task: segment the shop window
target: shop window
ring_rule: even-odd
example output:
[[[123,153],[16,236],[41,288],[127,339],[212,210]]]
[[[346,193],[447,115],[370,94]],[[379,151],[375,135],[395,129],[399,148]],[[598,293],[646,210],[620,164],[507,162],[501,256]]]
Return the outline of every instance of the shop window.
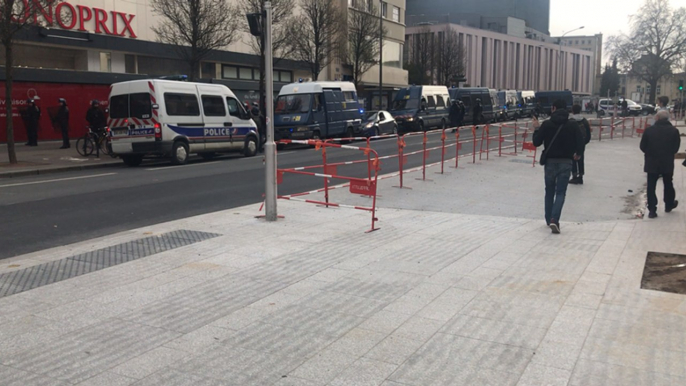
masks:
[[[126,54],[125,57],[125,72],[128,73],[133,74],[137,73],[136,64],[136,56],[134,55]]]
[[[107,52],[100,52],[100,72],[111,72],[112,70],[111,57],[111,53]]]
[[[239,79],[244,80],[252,80],[253,78],[253,70],[250,68],[239,68]]]
[[[226,79],[237,79],[238,77],[238,69],[237,67],[229,66],[223,66],[222,71],[222,77]]]

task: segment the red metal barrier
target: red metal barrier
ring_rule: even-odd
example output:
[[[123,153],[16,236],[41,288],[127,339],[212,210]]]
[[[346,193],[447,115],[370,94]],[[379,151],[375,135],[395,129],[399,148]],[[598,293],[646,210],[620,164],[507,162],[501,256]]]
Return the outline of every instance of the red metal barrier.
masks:
[[[374,149],[355,146],[335,144],[318,140],[284,140],[277,142],[281,144],[302,144],[314,146],[316,150],[322,150],[323,168],[323,173],[308,172],[303,170],[289,169],[277,169],[277,183],[282,184],[284,173],[307,175],[324,178],[324,187],[325,201],[302,199],[296,197],[313,193],[311,192],[289,195],[284,195],[277,197],[280,199],[302,201],[326,206],[357,209],[371,212],[372,216],[371,223],[371,228],[366,232],[370,232],[380,229],[375,227],[375,222],[378,220],[375,215],[376,211],[377,188],[379,165],[380,163],[378,154]],[[335,166],[327,165],[326,156],[326,148],[335,148],[361,151],[369,157],[369,164],[368,169],[374,172],[373,178],[358,178],[339,175]],[[373,198],[371,207],[354,206],[337,203],[331,203],[329,200],[329,179],[342,179],[350,182],[346,185],[350,188],[350,193],[356,194],[367,195]],[[371,154],[374,154],[374,161],[371,160]],[[321,192],[321,190],[315,192]]]

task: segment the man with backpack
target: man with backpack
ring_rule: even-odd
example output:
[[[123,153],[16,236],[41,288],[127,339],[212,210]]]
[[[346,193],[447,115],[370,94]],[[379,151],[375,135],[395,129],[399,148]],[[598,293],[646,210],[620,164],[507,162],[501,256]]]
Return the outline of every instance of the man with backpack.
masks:
[[[577,123],[583,137],[583,146],[581,151],[578,155],[578,160],[573,161],[572,168],[572,177],[569,182],[571,184],[576,184],[583,185],[583,176],[585,173],[584,157],[585,147],[590,141],[591,137],[591,129],[589,121],[581,115],[581,106],[576,104],[572,106],[573,118]]]

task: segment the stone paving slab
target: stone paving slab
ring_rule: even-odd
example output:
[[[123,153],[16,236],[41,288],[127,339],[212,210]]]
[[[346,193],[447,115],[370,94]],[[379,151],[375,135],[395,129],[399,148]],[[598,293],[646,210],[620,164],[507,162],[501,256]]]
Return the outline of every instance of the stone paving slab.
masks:
[[[686,298],[681,295],[639,289],[647,251],[686,252],[686,211],[678,210],[657,220],[607,219],[608,207],[593,213],[603,198],[588,200],[591,221],[563,222],[563,235],[552,235],[537,216],[525,217],[504,210],[498,217],[478,213],[382,207],[379,212],[381,231],[364,234],[369,218],[367,213],[323,208],[295,202],[278,202],[287,220],[269,224],[253,218],[258,206],[249,206],[129,231],[122,234],[14,258],[0,266],[3,273],[179,229],[191,229],[220,236],[0,299],[0,384],[19,385],[390,385],[669,385],[686,383]],[[621,142],[607,143],[608,150],[589,164],[597,170],[603,163],[615,180],[637,181],[635,167],[603,162],[603,154],[625,154],[628,164],[637,160]],[[541,208],[542,192],[518,196],[522,206]],[[543,183],[528,169],[507,169],[518,178]],[[570,190],[570,196],[593,197],[599,187]],[[463,170],[495,169],[512,163],[500,160]],[[680,166],[675,176],[678,192],[684,192],[686,175]],[[243,228],[241,239],[222,230]],[[448,192],[455,186],[435,185],[435,189]],[[443,202],[460,200],[441,192]]]

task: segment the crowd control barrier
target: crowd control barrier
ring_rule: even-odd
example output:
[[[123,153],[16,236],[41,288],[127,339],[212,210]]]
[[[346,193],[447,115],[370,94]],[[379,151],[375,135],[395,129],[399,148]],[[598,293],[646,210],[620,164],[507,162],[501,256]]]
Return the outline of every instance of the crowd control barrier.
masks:
[[[371,227],[367,232],[378,230],[375,225],[377,220],[376,215],[377,187],[379,166],[380,160],[377,152],[370,148],[337,144],[315,140],[280,140],[279,144],[303,144],[313,146],[322,152],[322,173],[306,171],[305,167],[285,169],[277,169],[277,184],[282,184],[285,173],[306,175],[323,178],[324,184],[323,189],[302,193],[278,196],[279,199],[298,201],[331,207],[349,208],[371,212]],[[348,177],[338,174],[337,168],[338,164],[327,164],[327,148],[335,148],[359,151],[368,157],[368,168],[371,177],[365,178]],[[351,193],[364,195],[372,197],[372,203],[371,207],[348,205],[329,202],[329,191],[333,189],[347,187]],[[324,201],[299,198],[316,192],[317,193],[324,192]],[[346,180],[349,183],[336,187],[330,187],[329,184],[332,179]]]

